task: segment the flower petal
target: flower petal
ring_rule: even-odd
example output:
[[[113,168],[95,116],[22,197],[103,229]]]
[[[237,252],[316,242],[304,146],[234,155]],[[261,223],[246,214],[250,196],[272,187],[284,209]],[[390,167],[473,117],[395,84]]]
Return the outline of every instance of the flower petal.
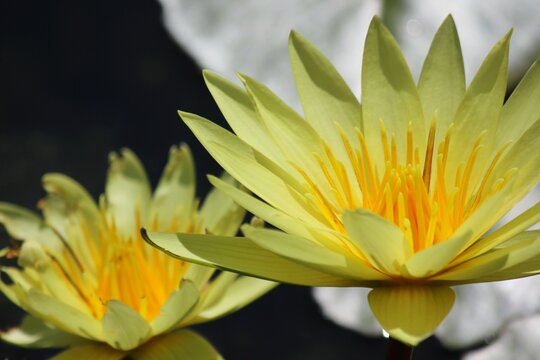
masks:
[[[421,104],[416,86],[408,67],[396,41],[378,17],[374,17],[369,28],[364,49],[362,69],[362,102],[364,129],[365,137],[372,156],[372,162],[384,168],[381,138],[380,119],[384,122],[387,131],[390,136],[395,135],[397,147],[399,151],[400,161],[404,161],[406,144],[408,125],[411,123],[415,143],[419,150],[420,154],[424,153],[426,133]]]
[[[465,78],[463,60],[459,39],[453,18],[450,14],[444,21],[436,33],[423,66],[418,84],[418,91],[423,107],[423,111],[424,115],[428,121],[437,113],[437,139],[443,138],[448,127],[453,120],[458,106],[462,99],[465,92]],[[435,144],[440,143],[436,139]]]
[[[497,131],[495,142],[495,146],[498,148],[503,146],[508,142],[519,138],[536,120],[540,118],[540,86],[537,85],[540,83],[540,59],[538,59],[530,68],[504,105],[501,116],[501,119]]]
[[[131,353],[129,356],[135,360],[189,360],[193,359],[216,360],[224,360],[213,346],[204,338],[193,331],[185,330],[179,330],[168,334],[154,338],[142,346]]]
[[[121,235],[127,238],[132,236],[139,231],[137,222],[138,214],[141,220],[145,221],[151,192],[149,181],[144,168],[140,161],[134,153],[128,149],[122,149],[120,155],[113,153],[110,157],[110,164],[107,177],[105,192],[108,214],[111,218],[108,220],[113,221]]]
[[[468,88],[457,110],[452,131],[453,135],[449,145],[446,174],[456,174],[458,168],[464,160],[464,154],[470,154],[477,139],[483,132],[487,131],[483,139],[483,143],[488,145],[487,149],[490,150],[495,133],[506,91],[509,43],[511,31],[495,45],[485,59]],[[471,179],[476,179],[483,167],[477,165]]]
[[[292,31],[289,38],[289,51],[291,64],[296,86],[302,105],[306,120],[310,123],[320,136],[325,138],[331,146],[337,153],[337,158],[343,161],[348,158],[341,137],[339,130],[335,123],[339,124],[346,134],[355,134],[355,128],[362,129],[362,109],[357,99],[343,79],[328,59],[314,46],[306,39],[296,32]],[[356,136],[350,136],[353,145],[357,143]]]
[[[150,206],[150,224],[155,225],[156,229],[165,230],[173,229],[179,231],[187,229],[192,219],[195,196],[195,172],[192,155],[187,145],[183,144],[179,148],[172,147],[169,154],[169,158],[152,198]]]
[[[366,257],[382,271],[389,273],[400,274],[402,266],[412,254],[412,249],[401,229],[377,215],[366,210],[358,209],[353,212],[349,210],[343,214],[343,219],[344,225],[350,238]]]
[[[27,311],[33,315],[49,323],[55,327],[66,332],[83,337],[96,340],[102,340],[103,336],[101,327],[99,322],[94,318],[68,305],[57,299],[30,289],[28,292]]]
[[[222,292],[217,300],[217,301],[207,306],[204,306],[193,322],[197,323],[209,321],[226,315],[244,307],[274,288],[279,284],[277,283],[249,277],[239,277]]]
[[[8,203],[0,202],[0,221],[5,227],[8,233],[13,237],[20,240],[35,239],[45,225],[40,217],[33,212],[22,207]]]
[[[222,192],[216,189],[212,189],[206,197],[199,211],[199,215],[203,222],[203,227],[208,234],[216,234],[228,236],[232,236],[236,234],[241,223],[245,216],[245,210],[239,206],[228,196]],[[239,186],[237,182],[225,172],[221,177],[221,181],[232,187]]]
[[[57,348],[77,345],[89,341],[85,339],[51,327],[39,319],[29,315],[28,315],[23,318],[22,323],[18,326],[1,333],[0,336],[2,340],[17,346],[31,348]]]
[[[314,218],[305,209],[303,204],[298,203],[300,196],[294,197],[295,191],[270,171],[259,164],[256,160],[251,148],[235,136],[206,119],[193,114],[181,113],[182,118],[209,152],[223,167],[227,172],[250,190],[257,194],[271,205],[283,210],[294,213],[307,221]]]
[[[103,329],[103,337],[106,342],[115,349],[124,350],[130,350],[144,343],[147,339],[151,337],[152,333],[150,325],[136,312],[127,305],[117,300],[111,300],[106,303],[106,310],[102,319]]]
[[[205,235],[160,233],[147,233],[143,231],[143,238],[152,245],[172,256],[183,260],[214,267],[247,275],[269,280],[311,286],[315,285],[326,286],[350,286],[357,285],[356,281],[337,277],[314,270],[276,255],[256,245],[252,240],[242,237],[232,237]]]
[[[128,354],[126,352],[114,349],[104,344],[96,343],[95,344],[85,345],[78,346],[72,347],[51,358],[51,360],[71,360],[75,359],[80,360],[120,360],[125,358]]]
[[[288,234],[278,231],[267,229],[260,229],[246,225],[241,228],[245,235],[258,245],[263,248],[273,253],[312,268],[316,270],[337,276],[361,281],[372,280],[384,280],[388,279],[386,276],[345,253],[342,248],[342,253],[335,251],[328,247],[322,246],[315,242],[298,236]]]
[[[169,297],[162,306],[160,312],[156,318],[151,322],[152,334],[157,335],[168,331],[181,322],[195,306],[199,300],[199,292],[196,286],[189,280],[183,280],[180,285],[179,289],[173,291]]]
[[[373,313],[382,326],[393,338],[410,345],[415,345],[432,334],[451,309],[455,296],[453,290],[448,287],[438,287],[393,286],[376,288],[369,293],[368,300]]]
[[[246,91],[222,77],[206,69],[203,73],[206,84],[218,106],[229,124],[238,137],[244,141],[250,146],[264,154],[274,161],[282,165],[286,164],[282,155],[276,147],[275,144],[262,120],[257,116],[253,105]]]

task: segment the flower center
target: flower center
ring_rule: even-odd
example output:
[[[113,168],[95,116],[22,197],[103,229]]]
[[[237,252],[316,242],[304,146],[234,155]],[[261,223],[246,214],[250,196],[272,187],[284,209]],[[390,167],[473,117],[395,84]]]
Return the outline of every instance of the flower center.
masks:
[[[485,133],[480,134],[473,145],[470,153],[463,156],[464,161],[449,174],[448,163],[449,146],[452,139],[452,125],[437,145],[435,142],[437,129],[434,121],[430,127],[425,154],[420,154],[419,148],[415,146],[411,123],[408,129],[404,161],[399,161],[398,150],[394,135],[389,138],[383,123],[381,121],[381,141],[384,167],[377,168],[363,133],[357,128],[356,133],[359,145],[354,148],[345,132],[341,131],[341,139],[348,157],[347,165],[337,159],[329,146],[325,146],[325,156],[316,155],[317,161],[331,191],[324,191],[322,186],[318,186],[305,172],[297,168],[307,184],[314,206],[334,229],[342,233],[346,232],[341,219],[342,210],[361,208],[369,210],[383,217],[401,228],[414,251],[419,251],[449,238],[462,223],[476,210],[481,203],[498,191],[507,183],[512,171],[488,186],[488,180],[495,166],[508,146],[501,148],[485,169],[486,161],[479,158]]]
[[[133,236],[127,238],[120,236],[113,221],[107,221],[103,213],[104,226],[99,236],[93,236],[84,222],[79,228],[78,238],[70,237],[71,241],[61,238],[64,245],[63,257],[53,257],[54,268],[58,275],[65,280],[66,285],[85,303],[93,316],[99,319],[103,317],[107,301],[114,299],[125,303],[147,320],[152,320],[158,315],[162,306],[172,292],[179,287],[180,282],[190,264],[173,258],[146,244],[137,231],[141,226],[140,218],[138,214]]]

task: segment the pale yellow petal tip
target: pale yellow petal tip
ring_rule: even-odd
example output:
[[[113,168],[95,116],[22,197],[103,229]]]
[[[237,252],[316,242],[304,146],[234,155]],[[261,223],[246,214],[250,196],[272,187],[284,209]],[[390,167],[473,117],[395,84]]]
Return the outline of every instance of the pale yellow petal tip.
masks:
[[[448,287],[432,287],[403,286],[376,288],[369,293],[368,300],[373,313],[383,328],[389,333],[391,337],[404,343],[415,346],[433,334],[436,329],[452,308],[455,298],[454,291]]]

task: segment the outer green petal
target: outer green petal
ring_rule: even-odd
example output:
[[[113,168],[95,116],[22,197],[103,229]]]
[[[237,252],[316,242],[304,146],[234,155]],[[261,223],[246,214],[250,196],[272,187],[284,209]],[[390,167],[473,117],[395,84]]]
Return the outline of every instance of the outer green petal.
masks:
[[[422,102],[424,115],[428,121],[437,113],[437,138],[443,137],[449,125],[453,120],[458,106],[462,99],[465,92],[465,78],[463,61],[459,39],[453,18],[450,14],[444,21],[435,35],[421,72],[418,87],[418,91]]]
[[[163,333],[171,329],[182,321],[196,305],[199,299],[199,292],[196,286],[191,281],[183,280],[180,286],[180,288],[174,291],[163,305],[157,317],[151,322],[152,334],[155,335]]]
[[[257,194],[271,205],[283,210],[294,213],[306,220],[313,219],[312,215],[306,211],[303,204],[299,204],[300,194],[296,197],[293,196],[294,192],[287,184],[257,162],[251,148],[235,136],[209,121],[196,115],[185,113],[181,113],[182,118],[213,157],[222,165],[225,170],[246,187]]]
[[[51,358],[51,360],[71,360],[75,359],[80,360],[119,360],[123,358],[129,354],[126,352],[114,349],[106,345],[98,343],[87,345],[77,346],[70,348]]]
[[[106,303],[106,311],[102,319],[103,329],[103,338],[108,344],[116,349],[123,350],[130,350],[145,342],[152,334],[150,325],[136,312],[127,305],[117,300],[111,300]]]
[[[269,280],[311,286],[358,286],[358,282],[324,273],[311,269],[294,262],[290,261],[260,247],[248,238],[187,234],[153,233],[147,233],[143,231],[143,238],[152,245],[172,256],[183,260],[214,267],[247,275]]]
[[[57,328],[66,332],[83,337],[96,340],[100,340],[103,338],[100,323],[94,318],[50,296],[38,292],[30,288],[28,294],[27,311],[36,317],[42,319]]]
[[[402,230],[375,214],[361,209],[358,209],[353,212],[348,211],[344,213],[343,218],[344,225],[350,237],[366,257],[369,258],[371,263],[376,264],[379,269],[387,273],[399,274],[402,266],[405,262],[412,254],[412,250]]]
[[[497,149],[508,142],[519,138],[540,116],[540,60],[538,58],[525,75],[504,106],[502,111],[501,118],[497,131],[495,143]]]
[[[419,148],[420,154],[424,153],[426,133],[421,104],[415,83],[396,41],[378,17],[374,17],[368,30],[363,57],[362,74],[362,99],[364,131],[373,162],[384,168],[383,154],[382,150],[380,120],[382,119],[389,135],[395,135],[398,152],[401,160],[405,160],[407,131],[409,122],[411,122],[415,145]]]
[[[183,144],[179,148],[175,147],[171,148],[168,161],[152,198],[149,218],[152,227],[157,218],[157,229],[165,230],[170,229],[177,229],[186,230],[192,220],[195,194],[195,172],[192,155],[187,145]]]
[[[209,342],[201,336],[194,332],[186,330],[181,330],[155,338],[134,351],[129,355],[135,360],[195,360],[199,359],[203,360],[224,360],[221,356]]]
[[[244,307],[274,288],[278,283],[263,280],[249,277],[239,277],[231,285],[226,288],[224,293],[221,293],[217,301],[207,306],[204,306],[193,322],[197,323],[209,321],[221,317],[238,310]]]
[[[346,134],[354,134],[355,128],[362,129],[362,110],[358,101],[341,76],[326,57],[306,39],[296,32],[292,31],[289,38],[289,47],[290,59],[297,89],[307,121],[313,126],[320,136],[324,137],[332,146],[333,150],[338,151],[337,158],[343,161],[347,158],[346,152],[341,140],[341,136],[335,123],[339,123]],[[351,135],[350,140],[353,144],[357,143],[356,137]]]
[[[319,271],[345,278],[356,279],[360,281],[373,280],[385,280],[389,278],[368,266],[367,266],[355,259],[342,253],[333,251],[310,240],[298,236],[282,233],[284,232],[267,229],[260,229],[252,227],[246,225],[242,227],[243,233],[258,245],[278,255],[312,268]]]
[[[110,157],[110,166],[108,172],[105,192],[107,203],[107,210],[121,235],[127,237],[133,236],[139,230],[136,223],[136,215],[139,214],[143,222],[146,218],[151,191],[150,184],[143,166],[140,161],[134,153],[128,149],[123,149],[119,155],[113,153]]]
[[[456,174],[458,166],[466,160],[471,153],[474,145],[481,133],[487,130],[482,143],[488,145],[487,149],[490,150],[498,123],[506,90],[509,42],[511,33],[509,33],[495,45],[485,59],[468,88],[456,114],[449,148],[447,170],[447,174]],[[482,170],[482,166],[477,166],[471,178],[475,180]],[[486,155],[486,151],[480,155]],[[448,182],[453,184],[453,180]]]
[[[287,165],[282,156],[261,119],[257,116],[252,103],[248,95],[244,90],[220,76],[207,70],[203,72],[206,84],[218,106],[229,124],[233,130],[239,137],[253,148],[259,151],[281,165]]]
[[[34,348],[60,348],[79,344],[89,341],[82,338],[54,328],[49,326],[41,320],[28,315],[23,318],[22,323],[17,327],[12,328],[0,334],[2,340],[21,347]]]
[[[373,313],[383,328],[394,338],[400,341],[414,346],[431,335],[446,316],[453,305],[455,296],[453,290],[447,287],[430,287],[397,286],[393,287],[382,287],[372,290],[367,297]]]
[[[237,233],[238,229],[245,216],[245,210],[239,206],[228,196],[222,192],[213,188],[206,197],[199,211],[199,214],[203,222],[203,227],[207,233],[229,236],[233,236]],[[233,187],[240,186],[230,175],[224,173],[221,177],[222,181]]]

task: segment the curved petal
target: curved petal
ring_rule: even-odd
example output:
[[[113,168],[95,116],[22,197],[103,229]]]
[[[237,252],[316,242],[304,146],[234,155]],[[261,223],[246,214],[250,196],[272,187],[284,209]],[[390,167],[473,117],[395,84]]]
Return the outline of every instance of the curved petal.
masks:
[[[195,198],[195,172],[192,155],[187,145],[181,144],[179,148],[173,146],[170,150],[169,158],[152,198],[150,206],[149,223],[161,230],[186,230],[190,224],[193,215]]]
[[[127,238],[137,233],[141,224],[137,224],[137,220],[145,220],[146,218],[151,191],[149,181],[144,168],[137,156],[130,149],[122,149],[120,155],[113,153],[110,156],[110,164],[107,176],[105,191],[109,221],[114,222],[117,230],[123,236]]]
[[[154,338],[131,353],[129,356],[135,360],[190,360],[194,359],[215,360],[224,360],[213,346],[204,338],[193,331],[185,330],[179,330],[169,334]]]
[[[276,255],[260,247],[248,238],[240,237],[231,237],[204,235],[156,233],[147,233],[143,231],[143,238],[152,245],[174,257],[200,264],[214,267],[247,275],[275,281],[311,286],[315,285],[326,286],[360,286],[357,281],[338,277],[309,268]]]
[[[152,334],[150,325],[136,312],[127,305],[117,300],[111,300],[106,303],[106,310],[102,319],[103,331],[103,339],[113,348],[126,351],[134,348],[145,342]]]
[[[85,339],[51,327],[41,320],[27,314],[23,319],[21,324],[4,332],[0,333],[0,338],[4,341],[21,347],[34,348],[60,348],[70,346],[79,345],[89,341]]]
[[[369,293],[368,300],[373,313],[384,329],[394,338],[402,342],[414,346],[432,334],[451,309],[455,296],[453,290],[448,287],[391,286],[376,288]]]
[[[8,203],[0,202],[0,221],[5,227],[8,233],[13,237],[20,240],[32,239],[36,239],[41,230],[44,226],[43,221],[37,214],[20,206]]]

